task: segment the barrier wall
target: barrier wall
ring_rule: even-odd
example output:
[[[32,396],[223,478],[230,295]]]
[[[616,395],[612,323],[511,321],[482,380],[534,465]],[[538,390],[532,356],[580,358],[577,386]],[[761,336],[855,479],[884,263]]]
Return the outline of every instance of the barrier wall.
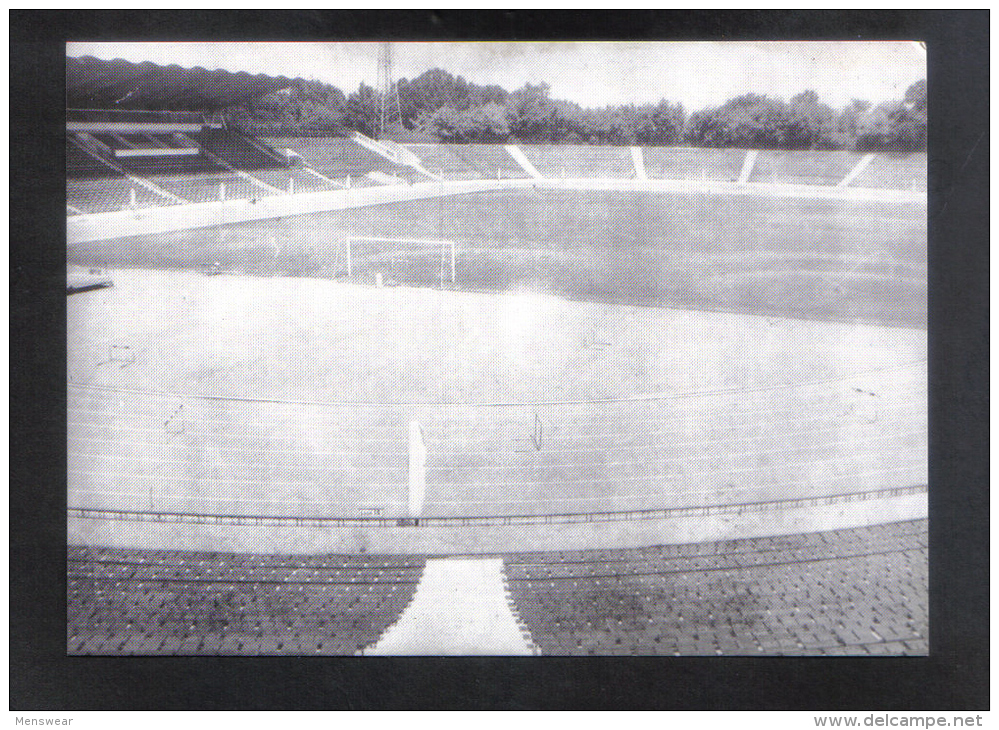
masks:
[[[926,192],[916,191],[798,185],[743,184],[712,181],[597,179],[574,178],[561,180],[484,180],[432,182],[262,197],[254,200],[237,200],[73,216],[67,219],[67,243],[76,243],[229,224],[439,197],[497,190],[528,189],[551,190],[597,190],[687,194],[760,195],[769,197],[869,201],[926,204]]]
[[[924,486],[866,495],[840,495],[820,500],[801,500],[650,513],[651,517],[633,514],[573,516],[577,521],[536,518],[532,524],[506,524],[517,518],[474,520],[444,520],[402,524],[374,520],[328,521],[261,520],[256,525],[251,518],[237,521],[209,516],[180,516],[69,510],[67,545],[129,549],[288,554],[408,554],[431,555],[494,554],[515,551],[540,551],[618,549],[786,535],[855,527],[927,518],[927,494]]]
[[[133,211],[126,211],[74,216],[67,220],[67,243],[76,243],[231,224],[397,202],[484,191],[505,187],[504,181],[461,181],[445,183],[425,183],[374,187],[273,196],[263,196],[259,199],[220,201]]]

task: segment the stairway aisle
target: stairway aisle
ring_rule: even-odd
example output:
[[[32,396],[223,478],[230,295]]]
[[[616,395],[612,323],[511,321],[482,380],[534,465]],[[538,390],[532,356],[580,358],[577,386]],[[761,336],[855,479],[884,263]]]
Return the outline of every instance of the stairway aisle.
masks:
[[[363,651],[364,655],[531,655],[536,651],[512,612],[503,576],[503,567],[501,558],[477,559],[449,558],[427,560],[423,575],[412,602],[395,624],[389,627],[375,645]]]

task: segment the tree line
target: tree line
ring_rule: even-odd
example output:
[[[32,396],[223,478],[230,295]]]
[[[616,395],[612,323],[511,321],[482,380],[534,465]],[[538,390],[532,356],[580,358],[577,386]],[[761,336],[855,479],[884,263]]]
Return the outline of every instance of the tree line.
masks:
[[[822,102],[814,90],[806,90],[788,100],[749,93],[689,114],[682,104],[663,99],[658,104],[622,105],[588,108],[551,97],[548,84],[527,84],[511,93],[495,85],[480,86],[440,69],[433,69],[412,80],[400,79],[384,101],[374,89],[362,83],[356,91],[346,96],[339,88],[316,81],[299,80],[289,88],[262,96],[246,106],[226,109],[226,120],[253,134],[277,136],[342,136],[355,130],[372,137],[382,136],[402,141],[422,141],[452,143],[494,143],[505,142],[658,146],[663,145],[789,149],[840,149],[906,151],[925,149],[927,117],[926,85],[924,79],[910,86],[903,98],[874,106],[866,100],[854,99],[838,111]]]

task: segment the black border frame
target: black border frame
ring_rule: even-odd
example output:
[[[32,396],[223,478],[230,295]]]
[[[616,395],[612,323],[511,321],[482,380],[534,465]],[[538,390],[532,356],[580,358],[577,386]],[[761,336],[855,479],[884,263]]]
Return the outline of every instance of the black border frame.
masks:
[[[989,11],[636,11],[632,12],[450,11],[307,11],[10,11],[11,406],[10,473],[10,710],[614,709],[697,710],[981,710],[989,708],[988,281]],[[65,268],[65,233],[63,135],[65,41],[73,40],[160,40],[877,40],[919,40],[928,45],[930,203],[929,207],[930,461],[930,658],[585,658],[477,659],[70,657],[65,656]]]

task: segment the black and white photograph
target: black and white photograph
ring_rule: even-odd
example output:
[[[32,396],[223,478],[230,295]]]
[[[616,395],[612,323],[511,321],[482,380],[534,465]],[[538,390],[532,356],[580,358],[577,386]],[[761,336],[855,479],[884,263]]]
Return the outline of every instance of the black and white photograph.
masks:
[[[854,42],[73,42],[66,44],[66,652],[70,655],[919,656],[928,655],[927,49],[916,41]]]

